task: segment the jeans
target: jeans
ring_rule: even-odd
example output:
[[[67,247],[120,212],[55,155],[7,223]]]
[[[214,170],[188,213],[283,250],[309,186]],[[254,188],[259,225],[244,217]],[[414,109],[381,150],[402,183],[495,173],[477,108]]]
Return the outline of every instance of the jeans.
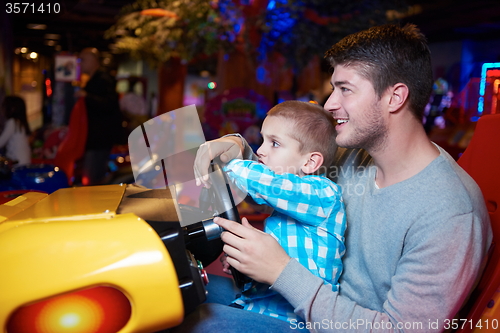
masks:
[[[239,291],[235,286],[232,279],[215,275],[210,275],[209,278],[207,301],[186,317],[180,326],[170,329],[169,332],[174,333],[182,333],[186,332],[193,333],[236,333],[295,332],[309,332],[305,328],[301,329],[287,322],[264,315],[228,306],[236,297]]]

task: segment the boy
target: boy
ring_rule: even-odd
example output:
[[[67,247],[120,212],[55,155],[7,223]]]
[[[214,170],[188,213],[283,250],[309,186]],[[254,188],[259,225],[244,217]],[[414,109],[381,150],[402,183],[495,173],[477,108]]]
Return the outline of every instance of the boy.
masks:
[[[263,143],[257,151],[258,161],[234,159],[223,168],[229,178],[242,190],[248,193],[257,204],[263,204],[274,208],[273,214],[266,219],[265,230],[279,242],[289,255],[297,260],[314,274],[322,278],[325,284],[331,284],[332,290],[338,291],[338,280],[342,270],[341,258],[345,251],[344,234],[346,223],[340,187],[322,175],[326,172],[325,168],[331,164],[336,151],[335,136],[335,125],[331,116],[319,105],[297,101],[287,101],[272,107],[263,123],[262,128]],[[301,320],[294,312],[292,306],[280,295],[269,289],[269,285],[253,282],[246,285],[242,294],[232,305],[287,321]]]

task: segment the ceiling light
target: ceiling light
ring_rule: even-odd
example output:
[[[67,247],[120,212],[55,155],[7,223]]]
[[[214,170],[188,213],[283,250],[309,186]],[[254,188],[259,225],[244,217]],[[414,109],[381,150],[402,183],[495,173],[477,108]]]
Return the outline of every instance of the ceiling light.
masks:
[[[31,52],[30,54],[30,58],[32,59],[36,59],[38,56],[39,55],[35,52]]]
[[[43,24],[28,24],[27,27],[28,29],[39,30],[43,30],[47,29],[47,25]]]

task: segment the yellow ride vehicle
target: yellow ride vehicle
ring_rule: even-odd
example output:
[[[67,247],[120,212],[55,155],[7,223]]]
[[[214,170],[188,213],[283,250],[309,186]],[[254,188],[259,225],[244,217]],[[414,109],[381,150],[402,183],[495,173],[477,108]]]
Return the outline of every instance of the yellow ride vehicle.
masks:
[[[211,175],[214,185],[211,190],[193,188],[192,163],[195,150],[204,140],[200,126],[193,126],[192,120],[197,118],[196,109],[192,106],[157,117],[138,127],[129,137],[129,149],[136,183],[68,188],[61,189],[49,195],[37,192],[28,192],[0,206],[0,332],[5,333],[78,333],[155,332],[181,324],[185,315],[206,299],[207,276],[203,268],[219,256],[223,245],[219,237],[221,230],[212,220],[215,214],[236,220],[239,216],[222,171],[215,165]],[[191,194],[190,205],[178,203]]]

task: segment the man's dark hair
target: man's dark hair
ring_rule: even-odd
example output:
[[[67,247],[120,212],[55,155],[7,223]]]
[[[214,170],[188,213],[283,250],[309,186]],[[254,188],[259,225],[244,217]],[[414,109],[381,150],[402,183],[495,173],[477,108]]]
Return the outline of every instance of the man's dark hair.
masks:
[[[408,24],[403,27],[390,24],[375,27],[347,36],[333,46],[326,52],[325,57],[330,63],[332,67],[339,65],[355,67],[359,73],[372,83],[376,92],[380,98],[387,88],[401,82],[409,87],[409,108],[416,118],[421,120],[432,90],[433,80],[430,51],[425,37],[415,25]]]

